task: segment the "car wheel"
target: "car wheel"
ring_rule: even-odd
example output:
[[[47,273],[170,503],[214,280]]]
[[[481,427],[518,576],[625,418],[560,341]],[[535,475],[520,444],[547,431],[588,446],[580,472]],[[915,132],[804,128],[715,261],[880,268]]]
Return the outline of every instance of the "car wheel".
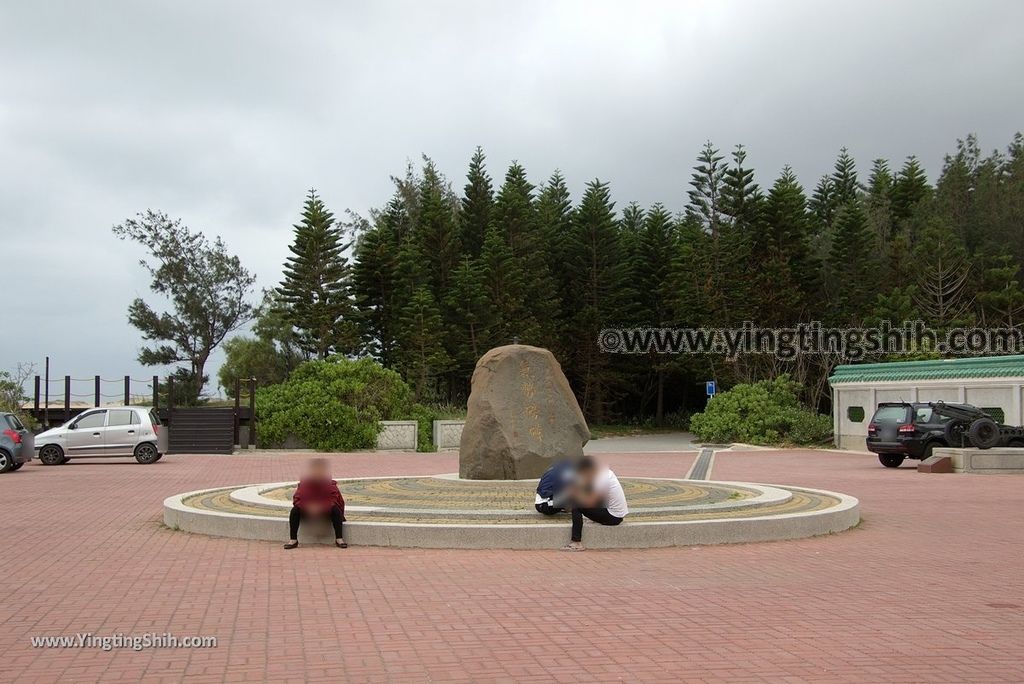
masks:
[[[151,464],[159,460],[159,455],[155,446],[150,443],[144,443],[138,445],[135,450],[135,458],[139,464]]]
[[[980,418],[971,424],[968,431],[968,435],[972,444],[980,449],[988,449],[997,445],[1000,437],[998,425],[992,420],[988,418]]]
[[[163,455],[164,454],[158,454],[155,460],[156,461],[158,461],[162,459]]]
[[[926,444],[922,453],[921,460],[925,460],[929,458],[933,455],[935,444],[934,442],[929,442],[931,443]]]
[[[15,464],[11,467],[11,471],[16,471],[21,469],[21,468],[24,464],[24,462],[20,462]]]
[[[46,445],[40,450],[39,459],[45,465],[59,465],[64,463],[66,458],[62,449],[56,445]]]
[[[898,468],[903,462],[905,457],[901,455],[887,454],[880,454],[878,458],[882,465],[888,468]]]
[[[0,450],[0,473],[5,473],[13,470],[15,464],[12,456],[4,450]]]

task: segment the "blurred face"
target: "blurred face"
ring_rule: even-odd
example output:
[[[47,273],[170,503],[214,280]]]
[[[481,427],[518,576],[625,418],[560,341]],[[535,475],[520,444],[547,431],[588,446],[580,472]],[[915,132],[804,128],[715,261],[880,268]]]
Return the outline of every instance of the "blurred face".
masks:
[[[589,483],[593,481],[596,475],[597,469],[595,466],[582,467],[582,466],[577,469],[579,481],[582,483]]]
[[[326,461],[316,460],[311,462],[309,470],[310,477],[314,479],[323,480],[330,479],[330,471]]]

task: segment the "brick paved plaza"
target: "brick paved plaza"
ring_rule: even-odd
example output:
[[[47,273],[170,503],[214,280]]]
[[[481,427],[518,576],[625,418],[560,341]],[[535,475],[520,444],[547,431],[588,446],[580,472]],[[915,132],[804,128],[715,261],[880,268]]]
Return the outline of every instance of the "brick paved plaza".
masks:
[[[861,499],[862,526],[831,537],[759,544],[583,553],[308,547],[285,553],[277,543],[208,538],[163,528],[160,503],[169,495],[199,488],[287,480],[299,475],[303,455],[169,456],[151,467],[123,461],[83,462],[48,468],[34,463],[0,478],[3,599],[0,609],[0,681],[286,681],[790,681],[939,682],[1024,681],[1024,479],[1013,476],[919,475],[912,467],[884,470],[871,455],[803,452],[717,452],[711,478],[829,488]],[[82,632],[217,636],[218,648],[201,650],[32,649],[29,637]],[[457,471],[456,454],[358,454],[333,456],[334,476],[425,475]],[[696,454],[607,455],[619,475],[683,477]]]

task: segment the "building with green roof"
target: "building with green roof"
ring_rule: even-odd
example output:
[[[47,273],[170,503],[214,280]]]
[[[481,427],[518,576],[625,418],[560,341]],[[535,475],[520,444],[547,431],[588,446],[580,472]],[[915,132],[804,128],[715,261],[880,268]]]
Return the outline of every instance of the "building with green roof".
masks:
[[[974,404],[1013,425],[1024,425],[1022,390],[1024,383],[1024,355],[845,365],[838,366],[829,379],[832,390],[834,439],[837,447],[864,450],[868,423],[877,405],[884,402],[904,401],[911,402],[940,401]]]

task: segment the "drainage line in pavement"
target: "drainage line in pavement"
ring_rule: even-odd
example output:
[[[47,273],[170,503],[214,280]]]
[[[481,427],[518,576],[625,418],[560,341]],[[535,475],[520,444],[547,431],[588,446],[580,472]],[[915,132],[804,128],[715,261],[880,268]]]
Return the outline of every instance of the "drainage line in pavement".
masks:
[[[714,453],[713,449],[705,447],[701,449],[700,453],[690,470],[686,479],[705,480],[710,476]]]

